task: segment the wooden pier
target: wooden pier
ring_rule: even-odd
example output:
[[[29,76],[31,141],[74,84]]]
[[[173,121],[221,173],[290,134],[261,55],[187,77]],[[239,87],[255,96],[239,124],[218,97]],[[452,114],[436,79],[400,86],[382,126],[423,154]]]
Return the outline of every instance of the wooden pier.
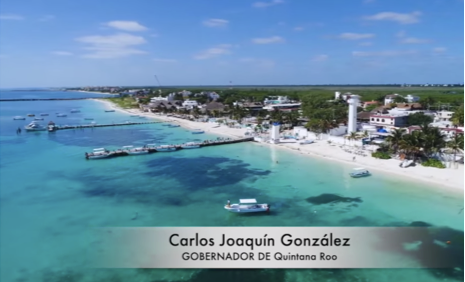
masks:
[[[214,146],[224,145],[231,144],[254,141],[254,137],[249,137],[245,138],[234,139],[228,138],[220,138],[217,140],[204,140],[206,141],[196,143],[201,147]],[[126,150],[121,149],[117,150],[111,151],[106,151],[105,157],[95,159],[105,159],[123,156],[130,156],[130,155],[134,156],[136,155],[129,154]],[[158,151],[156,146],[151,148],[145,148],[148,154],[159,152],[168,152],[166,151]],[[182,150],[184,143],[179,145],[171,145],[168,147],[176,149],[172,151]],[[89,153],[85,152],[85,158],[88,160],[94,158],[89,158],[94,154]]]
[[[67,126],[49,125],[48,128],[50,132],[57,131],[57,130],[78,129],[88,128],[107,127],[123,126],[134,125],[141,125],[150,124],[163,123],[167,123],[167,121],[151,121],[147,122],[128,122],[122,123],[102,124],[95,124],[79,125]]]

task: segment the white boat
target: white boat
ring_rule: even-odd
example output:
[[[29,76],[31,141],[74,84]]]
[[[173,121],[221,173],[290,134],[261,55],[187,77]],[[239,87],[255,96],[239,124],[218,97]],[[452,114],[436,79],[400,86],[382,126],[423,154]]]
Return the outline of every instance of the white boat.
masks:
[[[16,116],[12,119],[15,120],[24,120],[27,118],[20,116]]]
[[[175,151],[176,149],[176,147],[175,146],[167,145],[161,145],[157,147],[156,146],[156,151],[160,152],[164,152]]]
[[[123,151],[127,152],[130,155],[135,155],[148,154],[148,149],[144,147],[139,147],[135,148],[132,146],[124,146],[123,149]]]
[[[203,130],[199,129],[194,129],[196,130],[192,131],[192,134],[202,134],[205,132]]]
[[[367,169],[363,168],[354,168],[354,171],[351,173],[349,175],[354,178],[358,178],[370,176],[371,174]]]
[[[200,148],[200,144],[198,143],[193,142],[189,142],[187,143],[186,143],[182,145],[181,144],[181,148],[185,149],[189,149]]]
[[[44,120],[44,118],[37,117],[35,118],[34,119],[34,120],[39,121],[40,120]]]
[[[270,205],[266,204],[257,204],[257,203],[256,199],[240,199],[240,203],[238,204],[230,204],[229,200],[228,199],[228,203],[224,208],[230,212],[237,213],[242,213],[263,212],[269,212],[270,208]]]
[[[98,149],[94,149],[92,153],[85,153],[86,159],[100,159],[109,157],[112,154],[104,148],[96,148]]]
[[[299,145],[311,144],[315,142],[312,140],[301,140],[300,142],[299,140]]]
[[[43,131],[47,130],[47,127],[44,126],[39,124],[40,123],[35,122],[31,122],[29,125],[25,126],[25,130],[28,131]]]
[[[413,160],[405,160],[401,162],[400,167],[405,168],[406,168],[412,165],[414,162]]]
[[[58,117],[67,117],[67,115],[65,114],[60,113],[60,114],[55,115]]]
[[[180,127],[180,125],[175,124],[171,124],[167,126],[171,128]]]

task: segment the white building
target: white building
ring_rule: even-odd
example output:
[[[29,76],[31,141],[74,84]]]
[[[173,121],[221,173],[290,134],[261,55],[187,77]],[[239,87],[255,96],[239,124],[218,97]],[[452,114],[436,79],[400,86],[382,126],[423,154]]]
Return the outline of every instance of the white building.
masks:
[[[393,94],[385,96],[384,103],[384,105],[388,105],[394,103],[395,99],[396,98],[400,95],[398,94]]]
[[[348,127],[347,131],[350,135],[351,132],[357,132],[357,108],[360,103],[360,99],[359,101],[360,96],[356,95],[351,95],[347,102],[349,104],[348,119],[348,124],[347,122]]]
[[[174,93],[170,93],[167,97],[157,96],[159,97],[154,97],[150,99],[150,102],[163,101],[171,102],[174,101],[174,97],[175,95]]]
[[[409,103],[414,103],[419,101],[420,99],[421,98],[417,96],[413,96],[409,94],[410,95],[405,96],[404,99]]]
[[[188,109],[191,109],[195,107],[198,107],[198,105],[197,101],[193,100],[185,100],[182,104],[182,106]]]
[[[434,122],[451,122],[451,119],[454,112],[450,111],[446,111],[444,110],[442,111],[436,112],[434,120]]]
[[[275,144],[279,143],[280,139],[280,124],[278,122],[274,122],[272,125],[270,132],[270,142]]]
[[[370,120],[369,124],[374,126],[383,127],[401,127],[406,125],[407,124],[408,114],[375,114],[370,116]]]
[[[178,93],[180,94],[184,97],[188,97],[193,94],[192,93],[191,91],[190,91],[184,90]]]
[[[270,97],[270,99],[266,98],[265,97],[264,104],[268,105],[269,104],[284,104],[292,102],[287,98],[289,97],[286,96],[279,96],[275,97]]]

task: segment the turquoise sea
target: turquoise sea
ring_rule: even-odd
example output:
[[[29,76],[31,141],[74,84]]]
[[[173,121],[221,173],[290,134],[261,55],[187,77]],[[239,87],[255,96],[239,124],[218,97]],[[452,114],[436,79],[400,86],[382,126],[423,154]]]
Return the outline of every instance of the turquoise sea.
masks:
[[[19,115],[49,113],[44,122],[52,120],[58,124],[81,124],[90,123],[83,118],[93,118],[96,123],[107,123],[138,119],[118,112],[106,113],[104,104],[89,100],[74,101],[0,102],[0,225],[1,281],[11,282],[98,281],[126,282],[183,281],[202,282],[215,281],[345,281],[409,282],[414,281],[463,281],[463,192],[456,192],[403,179],[375,174],[370,178],[352,179],[347,176],[351,166],[309,157],[275,148],[249,143],[102,160],[85,160],[84,153],[100,147],[115,149],[127,145],[143,145],[148,143],[169,144],[217,138],[211,135],[194,135],[184,128],[168,128],[160,124],[46,132],[23,132],[16,135],[16,129],[27,124],[32,118],[22,121],[14,121],[13,117]],[[87,231],[92,227],[111,226],[283,226],[355,226],[405,226],[409,225],[430,225],[443,227],[442,240],[451,240],[450,255],[456,263],[457,269],[432,269],[278,270],[165,270],[135,269],[95,270],[87,268],[86,253],[90,242]],[[272,214],[259,216],[240,216],[224,212],[223,207],[227,199],[236,200],[250,197],[271,204]],[[0,98],[96,97],[98,95],[68,92],[13,92],[3,91]],[[56,118],[55,113],[67,113],[68,117]],[[70,109],[80,109],[80,113],[70,113]]]

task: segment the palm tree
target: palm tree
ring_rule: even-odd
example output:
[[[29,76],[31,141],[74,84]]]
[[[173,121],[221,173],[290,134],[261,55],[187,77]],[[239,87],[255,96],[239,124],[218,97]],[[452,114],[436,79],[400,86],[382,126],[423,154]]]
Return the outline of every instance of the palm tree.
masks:
[[[415,162],[415,158],[422,149],[422,133],[419,131],[414,131],[410,134],[408,134],[404,135],[400,143],[399,144],[399,148],[403,150],[404,151],[406,155],[410,155]]]
[[[356,132],[350,132],[349,136],[348,137],[349,140],[353,140],[354,141],[358,139],[359,139],[359,137]]]
[[[386,140],[389,144],[391,150],[392,148],[395,154],[399,148],[399,145],[402,140],[404,135],[406,131],[405,129],[393,129],[395,130],[391,132],[391,135],[387,136]]]
[[[449,141],[447,143],[447,147],[453,150],[454,154],[453,157],[453,161],[455,167],[456,157],[457,151],[464,148],[464,135],[462,134],[455,134],[453,138]]]

